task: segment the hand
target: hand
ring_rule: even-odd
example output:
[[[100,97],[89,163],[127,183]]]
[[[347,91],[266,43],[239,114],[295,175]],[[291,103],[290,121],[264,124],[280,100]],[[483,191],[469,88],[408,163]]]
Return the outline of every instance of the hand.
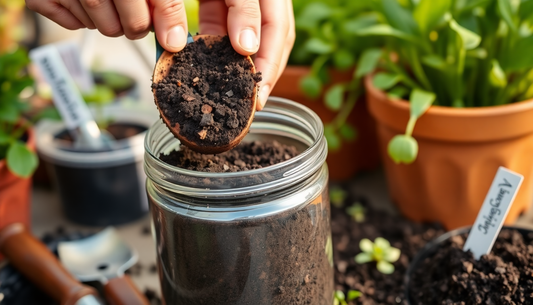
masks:
[[[295,39],[294,19],[291,0],[200,0],[200,34],[229,35],[234,49],[242,55],[250,55],[257,53],[254,60],[257,70],[262,72],[263,79],[260,86],[258,110],[262,109],[273,87],[285,67]],[[105,36],[116,37],[124,35],[130,39],[141,39],[153,28],[162,46],[170,52],[178,52],[185,46],[188,31],[184,0],[26,0],[27,7],[47,17],[65,28],[73,30],[81,28],[97,29]]]

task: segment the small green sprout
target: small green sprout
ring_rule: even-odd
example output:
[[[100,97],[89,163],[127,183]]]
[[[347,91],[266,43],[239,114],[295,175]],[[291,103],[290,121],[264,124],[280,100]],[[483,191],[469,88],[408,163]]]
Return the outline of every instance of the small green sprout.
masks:
[[[337,208],[341,208],[344,204],[344,202],[347,196],[347,192],[341,188],[339,187],[331,187],[329,191],[330,199],[331,204]]]
[[[346,211],[357,223],[361,223],[365,221],[365,213],[366,209],[358,202],[357,202],[352,205],[352,206],[347,208]]]
[[[401,253],[399,249],[391,246],[389,242],[383,238],[379,237],[373,242],[368,239],[362,239],[359,245],[362,252],[358,254],[355,258],[355,260],[358,264],[362,264],[373,261],[377,262],[377,268],[381,273],[386,274],[391,274],[394,272],[394,268],[393,263],[399,259]]]
[[[338,290],[336,290],[334,296],[334,305],[345,305],[349,304],[347,302],[355,299],[361,296],[363,294],[359,291],[355,290],[349,290],[346,297],[345,295],[342,291]]]

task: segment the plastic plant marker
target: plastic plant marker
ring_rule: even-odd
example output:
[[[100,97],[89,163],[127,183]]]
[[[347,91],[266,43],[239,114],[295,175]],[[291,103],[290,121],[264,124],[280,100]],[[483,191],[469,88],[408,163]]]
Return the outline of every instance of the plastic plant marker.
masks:
[[[503,167],[499,167],[497,172],[474,224],[470,232],[463,248],[464,251],[471,251],[477,260],[483,255],[490,253],[496,239],[503,225],[503,223],[510,209],[523,180],[523,176],[517,173],[511,171]]]

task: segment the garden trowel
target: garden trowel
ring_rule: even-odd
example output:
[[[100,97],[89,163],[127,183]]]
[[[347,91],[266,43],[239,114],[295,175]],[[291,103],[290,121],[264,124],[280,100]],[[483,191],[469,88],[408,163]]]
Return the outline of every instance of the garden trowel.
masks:
[[[104,286],[105,297],[111,305],[148,305],[149,303],[145,296],[140,292],[129,277],[123,273],[137,262],[138,256],[119,236],[115,229],[110,227],[104,230],[99,233],[84,239],[73,241],[59,243],[58,248],[58,253],[61,261],[66,268],[76,277],[82,282],[93,281],[100,281]]]

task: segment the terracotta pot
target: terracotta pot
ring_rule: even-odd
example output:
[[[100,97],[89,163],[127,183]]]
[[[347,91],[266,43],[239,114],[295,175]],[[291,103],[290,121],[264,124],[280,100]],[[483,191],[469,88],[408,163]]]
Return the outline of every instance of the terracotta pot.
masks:
[[[500,106],[476,108],[458,108],[433,106],[418,120],[413,133],[419,144],[418,158],[411,164],[407,165],[394,163],[387,153],[387,146],[393,136],[404,133],[409,116],[409,102],[389,99],[385,93],[375,88],[369,76],[365,81],[370,112],[376,118],[381,152],[391,196],[404,215],[416,221],[438,221],[448,229],[452,229],[473,224],[499,166],[503,166],[524,176],[524,180],[506,220],[505,224],[512,224],[520,214],[528,210],[532,201],[533,147],[533,100]]]
[[[26,227],[30,228],[30,206],[31,184],[31,178],[21,178],[13,174],[8,170],[5,159],[1,159],[0,162],[0,229],[9,224],[17,222],[23,223]],[[27,146],[33,151],[35,151],[35,138],[34,131],[30,128],[27,132],[28,137],[27,142]]]
[[[376,132],[374,119],[369,115],[364,98],[361,98],[356,104],[348,119],[349,123],[357,128],[358,136],[356,140],[352,142],[343,142],[340,150],[336,151],[329,151],[327,161],[330,172],[330,180],[345,180],[353,177],[355,173],[361,170],[371,170],[375,169],[379,166],[380,162]],[[315,100],[308,99],[300,90],[299,87],[300,80],[310,72],[310,68],[302,66],[288,66],[284,71],[273,90],[271,95],[285,98],[296,101],[308,107],[318,114],[324,123],[327,123],[334,119],[336,113],[326,108],[323,102],[323,96]],[[330,85],[341,82],[347,82],[351,80],[352,72],[341,72],[332,70],[330,74],[332,78],[331,79]]]

